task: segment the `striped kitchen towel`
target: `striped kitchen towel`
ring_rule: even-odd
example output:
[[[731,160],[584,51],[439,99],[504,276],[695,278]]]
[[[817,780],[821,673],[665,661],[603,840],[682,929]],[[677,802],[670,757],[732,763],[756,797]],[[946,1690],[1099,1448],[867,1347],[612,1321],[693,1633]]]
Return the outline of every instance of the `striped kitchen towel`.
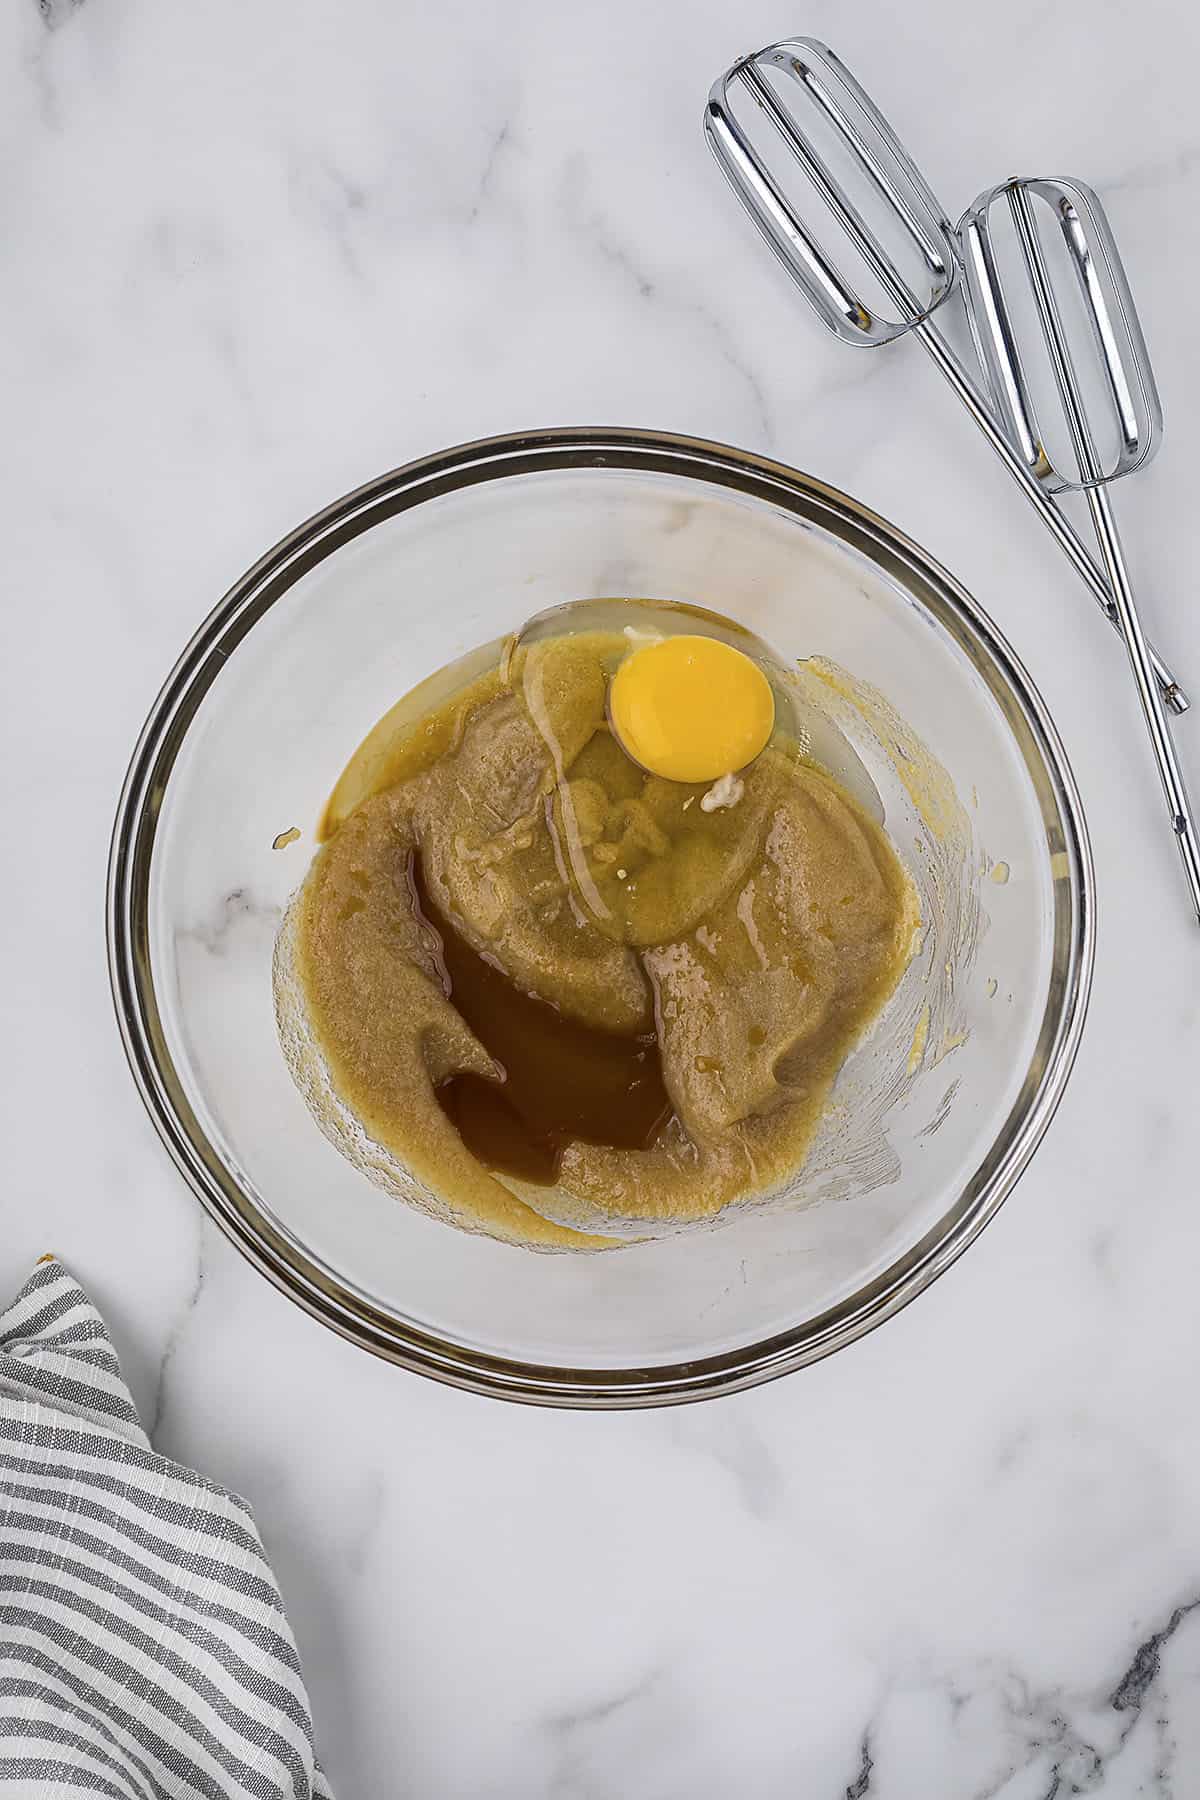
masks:
[[[247,1502],[150,1449],[105,1326],[83,1291],[56,1260],[44,1260],[0,1321],[0,1793],[35,1800],[86,1793],[126,1800],[277,1800],[333,1800],[315,1759],[311,1719],[295,1644]]]

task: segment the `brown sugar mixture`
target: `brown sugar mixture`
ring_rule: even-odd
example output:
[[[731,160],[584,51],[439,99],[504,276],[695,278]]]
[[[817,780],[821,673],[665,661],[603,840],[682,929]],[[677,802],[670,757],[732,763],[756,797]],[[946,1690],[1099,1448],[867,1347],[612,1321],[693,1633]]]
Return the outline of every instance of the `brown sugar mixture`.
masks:
[[[911,954],[918,917],[913,887],[881,828],[830,776],[806,760],[783,728],[738,779],[692,785],[645,773],[616,742],[605,716],[609,677],[630,645],[620,631],[584,630],[475,662],[475,679],[421,690],[372,732],[334,791],[318,853],[292,911],[293,972],[335,1093],[372,1139],[443,1200],[459,1223],[517,1241],[552,1247],[594,1244],[652,1223],[704,1219],[740,1198],[772,1192],[800,1167],[841,1062],[892,992]]]
[[[476,950],[437,907],[426,886],[418,857],[410,865],[415,910],[437,940],[436,958],[444,993],[504,1075],[503,1082],[471,1072],[454,1073],[436,1088],[437,1099],[466,1144],[484,1166],[548,1186],[557,1179],[563,1151],[571,1140],[647,1150],[672,1116],[654,1029],[630,1034],[598,1030],[517,986],[492,959]]]

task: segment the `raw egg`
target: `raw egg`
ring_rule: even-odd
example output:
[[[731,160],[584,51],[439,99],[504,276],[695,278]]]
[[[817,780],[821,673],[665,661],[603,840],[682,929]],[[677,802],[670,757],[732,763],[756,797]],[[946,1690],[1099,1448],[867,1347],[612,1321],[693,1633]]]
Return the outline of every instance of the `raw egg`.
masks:
[[[741,651],[717,639],[699,635],[672,635],[634,650],[620,663],[609,688],[609,717],[613,732],[630,757],[650,773],[687,784],[714,781],[751,763],[767,745],[775,723],[775,704],[771,684],[757,663]]]

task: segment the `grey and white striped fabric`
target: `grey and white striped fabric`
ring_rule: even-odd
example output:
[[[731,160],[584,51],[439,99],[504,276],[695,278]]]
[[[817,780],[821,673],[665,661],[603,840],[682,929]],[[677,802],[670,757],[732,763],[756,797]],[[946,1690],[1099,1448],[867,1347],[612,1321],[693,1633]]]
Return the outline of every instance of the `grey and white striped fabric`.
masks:
[[[151,1450],[101,1317],[59,1262],[46,1259],[0,1320],[0,1793],[41,1800],[88,1793],[120,1800],[277,1800],[333,1800],[314,1756],[312,1724],[295,1644],[247,1502]]]

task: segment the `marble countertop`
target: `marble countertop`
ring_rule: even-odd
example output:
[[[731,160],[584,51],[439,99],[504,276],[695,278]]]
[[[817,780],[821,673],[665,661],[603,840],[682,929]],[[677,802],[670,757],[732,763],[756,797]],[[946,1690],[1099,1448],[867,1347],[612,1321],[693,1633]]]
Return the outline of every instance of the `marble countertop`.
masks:
[[[800,29],[829,38],[894,115],[953,207],[1018,163],[1083,175],[1111,204],[1166,397],[1163,457],[1119,498],[1153,630],[1200,693],[1195,471],[1200,465],[1200,339],[1176,298],[1200,272],[1191,209],[1200,199],[1194,96],[1200,16],[1174,0],[1146,0],[1135,21],[1091,0],[975,8],[918,0],[904,10],[665,0],[658,5],[296,0],[14,0],[0,15],[7,589],[0,668],[10,863],[3,886],[5,1179],[0,1207],[0,1285],[7,1294],[45,1248],[58,1250],[108,1315],[155,1444],[250,1497],[282,1582],[305,1662],[323,1756],[341,1800],[677,1800],[1200,1795],[1200,1193],[1200,954],[1119,648],[914,346],[856,356],[820,333],[751,237],[702,146],[698,113],[711,76],[744,49]],[[1088,810],[1099,878],[1099,953],[1089,1025],[1065,1101],[1032,1167],[981,1241],[919,1302],[854,1348],[768,1388],[690,1410],[611,1416],[536,1413],[437,1388],[353,1350],[278,1296],[210,1225],[160,1149],[123,1065],[104,972],[103,881],[110,821],[128,752],[159,682],[195,623],[261,550],[331,498],[410,456],[496,430],[582,421],[672,428],[770,452],[849,490],[930,547],[998,619],[1028,663],[1064,736]],[[1200,715],[1179,736],[1200,785]]]

